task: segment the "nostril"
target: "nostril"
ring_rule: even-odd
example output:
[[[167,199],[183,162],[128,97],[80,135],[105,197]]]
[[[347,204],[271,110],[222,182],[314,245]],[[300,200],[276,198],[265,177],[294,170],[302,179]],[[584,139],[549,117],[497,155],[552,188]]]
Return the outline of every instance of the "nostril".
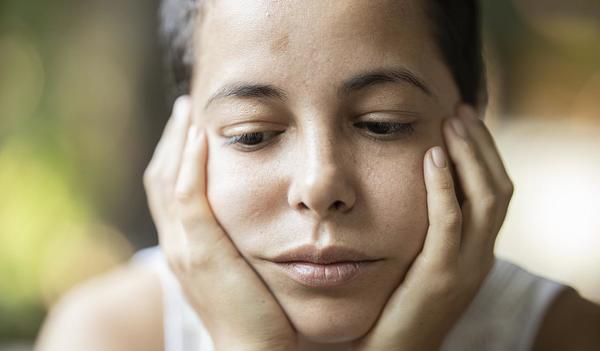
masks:
[[[335,204],[332,205],[334,209],[338,210],[344,207],[345,206],[343,202],[339,200],[333,203]]]
[[[332,208],[335,210],[342,210],[346,208],[346,206],[343,201],[337,200],[339,201],[336,201],[329,207]],[[304,202],[300,202],[298,206],[301,209],[309,209],[309,205],[308,207]]]

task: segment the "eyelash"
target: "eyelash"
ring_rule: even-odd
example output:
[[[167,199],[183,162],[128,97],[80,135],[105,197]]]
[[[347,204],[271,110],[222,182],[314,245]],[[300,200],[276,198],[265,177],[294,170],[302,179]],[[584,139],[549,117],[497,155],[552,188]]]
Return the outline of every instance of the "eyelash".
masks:
[[[384,122],[374,121],[376,122],[359,122],[354,125],[357,125],[375,127],[375,129],[387,128],[392,130],[392,132],[383,134],[381,133],[371,133],[377,136],[387,135],[388,136],[394,133],[397,133],[405,135],[411,134],[414,130],[413,123]],[[252,140],[265,134],[272,134],[277,135],[283,132],[278,131],[276,132],[260,132],[246,133],[230,137],[225,143],[225,145],[239,144],[244,148],[250,150],[256,148],[262,141],[262,140],[255,144],[244,144],[244,142],[251,142],[255,140]],[[386,140],[384,136],[384,140]]]

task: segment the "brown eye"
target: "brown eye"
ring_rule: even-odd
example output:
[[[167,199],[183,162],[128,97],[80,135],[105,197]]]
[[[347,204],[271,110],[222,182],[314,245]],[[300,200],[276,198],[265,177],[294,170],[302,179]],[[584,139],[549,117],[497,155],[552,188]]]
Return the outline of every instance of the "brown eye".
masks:
[[[252,133],[244,134],[237,136],[236,136],[231,139],[229,144],[238,143],[251,146],[259,144],[263,141],[264,137],[264,133],[260,132],[255,132],[257,133]]]
[[[237,144],[241,146],[239,147],[250,149],[255,148],[260,145],[266,140],[268,141],[270,139],[265,136],[275,136],[282,133],[281,131],[273,131],[271,132],[259,132],[245,133],[238,135],[230,137],[225,143],[226,145],[230,145]]]
[[[367,129],[371,133],[377,135],[389,135],[397,133],[411,133],[414,129],[412,123],[383,122],[376,121],[374,122],[359,122],[354,125],[362,129]]]

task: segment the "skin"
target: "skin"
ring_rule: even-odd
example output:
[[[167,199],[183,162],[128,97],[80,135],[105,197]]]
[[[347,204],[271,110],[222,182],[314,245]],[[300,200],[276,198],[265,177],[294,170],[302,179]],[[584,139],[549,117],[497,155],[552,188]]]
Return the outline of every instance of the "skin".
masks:
[[[241,12],[232,1],[220,1],[210,7],[198,34],[199,53],[191,100],[180,98],[144,177],[150,208],[159,232],[161,245],[191,304],[208,327],[218,350],[348,350],[435,350],[476,293],[493,260],[493,244],[506,212],[513,189],[489,131],[470,108],[461,106],[456,86],[432,43],[424,17],[416,1],[340,2],[306,1],[279,7],[277,1],[249,1]],[[161,343],[150,335],[160,335],[161,315],[148,313],[161,304],[156,276],[132,271],[98,283],[95,288],[84,289],[57,307],[42,335],[39,350],[96,348],[117,350],[148,349]],[[310,242],[321,244],[341,243],[384,259],[373,273],[345,287],[327,294],[298,286],[272,268],[266,260],[291,247]],[[569,316],[573,326],[598,325],[598,307],[572,294],[563,294],[549,312],[536,345],[550,350],[561,345],[550,336],[562,329],[585,350],[599,344],[591,328],[562,327],[561,322]],[[336,87],[350,76],[373,68],[399,64],[420,76],[432,94],[428,94],[411,84],[378,84],[340,99]],[[240,98],[219,99],[204,109],[209,97],[231,79],[275,85],[287,91],[287,100]],[[414,133],[383,141],[357,127],[356,122],[366,120],[414,121]],[[223,143],[242,117],[237,132],[283,132],[259,150],[248,152]],[[460,115],[465,134],[457,134],[446,117]],[[433,165],[431,155],[435,146],[442,147],[436,158],[446,160],[442,168]],[[123,311],[131,312],[126,324],[117,322]],[[132,288],[111,292],[125,280]],[[459,201],[455,188],[464,190],[464,201]],[[298,26],[309,18],[310,30]],[[218,41],[210,36],[218,31]]]
[[[236,1],[219,1],[209,8],[200,31],[197,67],[193,88],[194,120],[207,128],[209,141],[208,198],[216,218],[240,252],[270,288],[297,330],[308,338],[326,342],[351,340],[366,333],[423,245],[427,226],[426,194],[422,171],[423,156],[429,147],[442,144],[441,119],[451,115],[460,99],[447,67],[439,58],[421,7],[417,2],[379,1],[374,4],[312,1],[281,4],[269,1],[254,1],[241,8]],[[335,244],[361,249],[372,257],[384,259],[377,272],[333,294],[320,294],[300,288],[264,259],[306,243],[325,245]],[[431,91],[431,97],[410,84],[379,84],[340,98],[336,92],[342,82],[356,74],[380,68],[404,66],[424,80]],[[203,108],[210,96],[225,84],[239,81],[276,85],[287,92],[288,100],[241,98],[226,98],[213,101],[207,109]],[[414,123],[415,132],[409,135],[397,134],[387,141],[370,139],[366,130],[355,127],[356,121],[380,121]],[[221,146],[229,135],[257,132],[285,131],[275,141],[257,151],[245,152],[232,146]],[[336,200],[344,203],[344,210],[333,211],[329,208]],[[298,13],[305,13],[312,26],[301,26],[306,19]]]
[[[219,1],[209,7],[198,35],[198,56],[193,88],[194,121],[207,128],[209,147],[207,196],[216,218],[242,255],[264,280],[298,332],[308,339],[327,343],[353,340],[367,332],[422,247],[428,226],[425,185],[423,179],[423,156],[430,147],[443,144],[441,129],[442,119],[453,114],[460,100],[457,88],[446,66],[441,60],[431,39],[429,23],[417,1],[378,1],[374,3],[309,1],[284,4],[270,1],[249,2],[241,11],[236,1]],[[306,242],[321,245],[338,244],[358,249],[383,260],[374,274],[332,294],[320,294],[300,287],[276,269],[266,259]],[[429,95],[409,83],[375,85],[340,98],[336,92],[342,82],[359,73],[385,67],[405,67],[423,80],[430,91]],[[287,100],[230,97],[216,100],[204,109],[209,98],[225,84],[239,81],[276,85],[287,92]],[[412,134],[370,138],[367,130],[355,127],[356,121],[391,121],[415,124]],[[285,131],[259,150],[245,152],[233,145],[223,146],[228,137],[243,133]],[[335,211],[329,208],[336,200],[344,203],[344,210]],[[311,26],[301,26],[306,16],[310,18]]]

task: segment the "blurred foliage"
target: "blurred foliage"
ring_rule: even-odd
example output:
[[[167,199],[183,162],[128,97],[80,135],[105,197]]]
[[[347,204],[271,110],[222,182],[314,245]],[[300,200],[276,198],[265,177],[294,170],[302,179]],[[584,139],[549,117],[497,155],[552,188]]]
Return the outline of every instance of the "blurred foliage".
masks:
[[[590,119],[600,119],[597,98],[600,94],[600,0],[576,0],[567,2],[555,0],[536,1],[532,0],[515,0],[513,1],[481,1],[483,13],[483,25],[489,63],[492,73],[490,81],[493,92],[492,106],[494,114],[518,118],[524,116],[546,119],[567,118]]]
[[[58,295],[86,276],[100,272],[127,254],[128,245],[113,231],[98,224],[86,200],[77,193],[77,183],[70,172],[73,168],[60,154],[36,141],[15,138],[4,141],[0,155],[0,193],[5,201],[0,202],[0,277],[0,337],[32,337],[45,311],[45,305],[55,301]]]
[[[141,181],[142,171],[165,119],[164,100],[153,96],[164,96],[160,75],[155,75],[159,55],[140,61],[140,57],[153,52],[156,26],[152,21],[157,2],[137,1],[116,2],[80,1],[55,1],[51,2],[4,0],[0,3],[0,194],[4,200],[0,205],[0,343],[9,340],[32,340],[49,306],[68,289],[86,278],[107,270],[126,260],[135,247],[151,244],[156,241],[145,203]]]

